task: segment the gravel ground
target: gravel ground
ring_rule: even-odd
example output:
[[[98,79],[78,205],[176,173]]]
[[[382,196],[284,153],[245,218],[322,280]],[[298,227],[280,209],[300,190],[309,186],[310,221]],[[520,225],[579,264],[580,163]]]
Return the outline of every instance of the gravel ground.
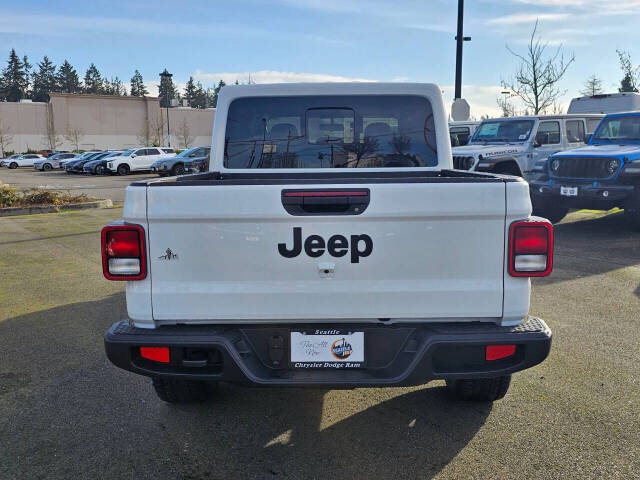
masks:
[[[159,177],[150,173],[134,174],[125,176],[109,175],[100,176],[96,175],[68,174],[60,170],[54,170],[47,172],[34,170],[33,168],[27,167],[12,169],[1,167],[0,172],[0,182],[23,189],[38,187],[54,190],[70,191],[75,194],[85,193],[90,197],[101,199],[110,199],[116,202],[124,202],[125,188],[132,181]]]
[[[339,472],[339,478],[506,479],[640,479],[640,385],[638,369],[640,362],[640,232],[630,231],[621,215],[572,214],[556,230],[556,267],[551,277],[534,281],[531,313],[543,317],[554,331],[552,354],[542,365],[515,375],[508,396],[492,405],[456,402],[444,395],[441,381],[416,388],[335,390],[309,389],[257,389],[223,385],[210,403],[188,406],[171,406],[157,400],[147,379],[116,369],[104,358],[102,335],[112,322],[126,315],[122,283],[105,281],[100,273],[98,233],[103,224],[120,217],[121,209],[0,218],[0,478],[147,478],[160,479],[251,478],[328,478]],[[104,182],[129,181],[133,178],[105,177]]]

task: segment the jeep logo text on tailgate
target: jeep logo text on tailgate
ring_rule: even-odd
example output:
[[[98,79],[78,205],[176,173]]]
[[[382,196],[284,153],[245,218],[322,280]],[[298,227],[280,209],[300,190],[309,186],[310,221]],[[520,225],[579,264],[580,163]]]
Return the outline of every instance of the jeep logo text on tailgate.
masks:
[[[323,255],[326,249],[331,256],[336,257],[344,257],[351,249],[351,263],[359,263],[361,257],[367,257],[372,253],[373,247],[373,242],[370,236],[363,234],[350,236],[350,242],[344,235],[333,235],[325,242],[324,238],[318,235],[309,235],[304,242],[304,250],[307,255],[311,257],[319,257]],[[284,257],[289,258],[293,258],[297,256],[301,253],[303,245],[302,240],[302,227],[293,227],[293,245],[290,250],[285,243],[278,243],[278,252]]]

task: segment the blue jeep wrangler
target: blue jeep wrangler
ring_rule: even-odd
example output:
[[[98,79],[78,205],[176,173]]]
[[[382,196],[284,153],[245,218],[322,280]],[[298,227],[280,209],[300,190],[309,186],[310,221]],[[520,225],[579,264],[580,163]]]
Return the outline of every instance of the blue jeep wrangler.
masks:
[[[640,227],[640,112],[608,115],[602,119],[589,141],[587,146],[554,154],[537,165],[538,175],[529,183],[534,214],[547,218],[553,223],[560,221],[567,213],[570,208],[606,210],[616,207],[623,208],[629,219],[636,227]]]

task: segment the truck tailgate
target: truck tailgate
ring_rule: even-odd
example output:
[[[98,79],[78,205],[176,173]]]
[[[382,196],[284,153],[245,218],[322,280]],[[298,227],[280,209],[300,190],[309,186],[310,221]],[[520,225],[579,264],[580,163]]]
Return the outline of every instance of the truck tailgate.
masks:
[[[505,183],[499,181],[471,182],[321,184],[220,184],[212,183],[182,185],[178,182],[147,186],[148,240],[153,316],[156,321],[195,323],[222,321],[347,321],[355,319],[488,319],[502,316],[505,221]],[[327,215],[293,216],[283,208],[282,192],[286,189],[312,190],[317,189],[369,189],[370,201],[365,211],[357,215]],[[287,257],[280,254],[278,243],[293,251],[295,230],[300,232],[302,243],[311,235],[321,236],[325,246],[332,236],[341,235],[349,241],[348,252],[342,256],[332,256],[327,249],[314,248],[310,257],[303,247],[299,255]],[[371,238],[371,253],[367,254],[365,235]],[[352,256],[354,247],[364,253]]]

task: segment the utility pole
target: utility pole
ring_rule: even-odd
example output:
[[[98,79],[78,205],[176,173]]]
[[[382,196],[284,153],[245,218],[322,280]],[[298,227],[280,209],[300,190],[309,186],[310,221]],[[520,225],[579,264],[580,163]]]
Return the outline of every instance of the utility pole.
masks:
[[[462,64],[463,42],[471,40],[471,37],[465,37],[463,33],[464,0],[458,0],[457,34],[455,38],[456,42],[456,62],[455,85],[455,90],[454,99],[451,110],[451,116],[454,121],[465,121],[469,119],[470,113],[470,107],[467,101],[462,98]]]
[[[454,98],[457,99],[462,98],[462,94],[461,90],[462,86],[462,66],[463,44],[464,41],[470,41],[472,37],[464,37],[463,29],[464,7],[464,0],[458,0],[457,34],[455,38],[456,40],[456,62],[455,85],[455,93]]]

